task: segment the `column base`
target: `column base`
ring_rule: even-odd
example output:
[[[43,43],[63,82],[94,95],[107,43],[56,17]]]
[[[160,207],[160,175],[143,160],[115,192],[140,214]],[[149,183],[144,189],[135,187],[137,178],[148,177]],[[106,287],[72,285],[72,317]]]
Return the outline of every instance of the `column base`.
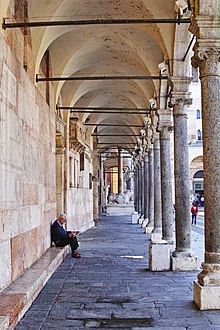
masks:
[[[160,241],[162,242],[153,243],[155,242],[150,242],[149,247],[149,267],[151,271],[167,271],[171,269],[171,253],[173,250],[173,245],[167,244],[167,242],[163,240]]]
[[[138,223],[142,225],[142,224],[144,220],[144,219],[143,215],[141,215],[138,221]]]
[[[162,229],[160,228],[156,228],[155,230],[154,228],[150,235],[150,238],[153,243],[156,243],[161,241],[162,239]]]
[[[194,301],[201,311],[202,310],[220,310],[220,286],[201,286],[198,281],[194,281]]]
[[[145,233],[151,233],[153,231],[154,227],[152,226],[148,226],[148,224],[145,228]]]
[[[148,218],[145,218],[142,223],[142,228],[146,228],[147,225],[149,221]]]
[[[131,219],[132,224],[138,224],[138,220],[140,215],[136,212],[134,212],[133,214],[132,212]]]
[[[197,256],[191,251],[187,251],[179,252],[174,251],[174,252],[171,258],[172,270],[175,271],[191,271],[200,270],[201,268],[201,262]]]

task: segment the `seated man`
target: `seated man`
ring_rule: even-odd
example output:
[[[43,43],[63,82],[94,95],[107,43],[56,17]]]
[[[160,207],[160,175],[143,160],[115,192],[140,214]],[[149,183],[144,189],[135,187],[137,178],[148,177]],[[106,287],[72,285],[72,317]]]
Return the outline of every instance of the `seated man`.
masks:
[[[67,218],[66,214],[61,213],[59,216],[53,223],[51,229],[52,240],[58,248],[59,247],[63,247],[69,244],[70,244],[71,249],[73,258],[81,258],[80,254],[76,251],[79,245],[76,236],[78,232],[67,231],[63,228],[63,224],[66,222]]]

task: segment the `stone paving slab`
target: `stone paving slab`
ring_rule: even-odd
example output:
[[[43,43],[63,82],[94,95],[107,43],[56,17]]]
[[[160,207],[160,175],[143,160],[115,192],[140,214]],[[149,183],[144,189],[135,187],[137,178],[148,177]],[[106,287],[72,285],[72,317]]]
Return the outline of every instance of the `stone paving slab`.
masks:
[[[193,282],[196,278],[198,272],[150,272],[148,268],[148,253],[149,235],[143,233],[143,229],[137,224],[132,224],[129,216],[120,217],[102,216],[99,225],[79,235],[80,248],[82,259],[72,259],[69,254],[47,283],[34,302],[32,306],[17,326],[17,330],[35,329],[44,330],[50,329],[103,330],[113,329],[120,330],[142,330],[152,328],[156,329],[197,330],[220,329],[220,311],[200,311],[193,302]]]

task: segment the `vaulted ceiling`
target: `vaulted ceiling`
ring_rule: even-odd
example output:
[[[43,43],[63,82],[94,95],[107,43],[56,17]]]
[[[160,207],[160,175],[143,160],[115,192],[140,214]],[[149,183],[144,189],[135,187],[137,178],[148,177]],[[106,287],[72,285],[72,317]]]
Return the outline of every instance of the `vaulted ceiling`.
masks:
[[[153,23],[140,24],[99,24],[39,27],[31,29],[33,53],[35,64],[35,74],[39,73],[39,67],[44,53],[48,49],[51,59],[53,76],[62,77],[81,76],[85,77],[94,76],[159,76],[160,72],[158,64],[162,62],[173,58],[175,33],[176,24],[170,23]],[[43,0],[28,0],[29,21],[80,20],[115,19],[146,19],[177,18],[174,8],[175,0],[170,0]],[[140,80],[136,79],[118,80],[110,80],[60,81],[54,83],[55,89],[55,101],[61,100],[63,106],[126,108],[149,108],[149,99],[159,96],[161,80]],[[111,114],[109,109],[109,113],[74,113],[81,121],[99,124],[109,123],[113,126],[100,126],[97,131],[106,134],[122,134],[127,136],[120,138],[121,144],[135,142],[136,138],[127,135],[139,133],[141,127],[132,127],[132,125],[144,126],[144,120],[145,114],[126,114],[122,111],[118,114]],[[103,137],[101,142],[109,142],[109,137]],[[119,137],[112,137],[111,142],[118,141]],[[96,126],[88,126],[88,130],[93,131]],[[114,126],[119,124],[129,126]]]

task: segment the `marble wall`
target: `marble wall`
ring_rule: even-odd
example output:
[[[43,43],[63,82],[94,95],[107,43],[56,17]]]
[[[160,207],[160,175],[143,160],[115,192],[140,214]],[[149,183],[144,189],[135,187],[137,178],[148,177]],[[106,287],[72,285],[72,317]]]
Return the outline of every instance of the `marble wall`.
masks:
[[[0,292],[17,278],[29,267],[42,256],[51,245],[50,227],[58,212],[66,212],[68,216],[67,228],[83,231],[93,226],[93,191],[90,186],[89,179],[93,172],[89,146],[85,161],[84,170],[76,169],[73,174],[77,183],[73,187],[70,183],[69,164],[69,152],[68,131],[64,135],[66,148],[63,157],[64,165],[61,172],[56,170],[59,166],[56,154],[56,135],[57,131],[53,85],[47,86],[43,84],[35,84],[33,73],[34,67],[30,57],[28,69],[24,64],[23,51],[23,36],[20,30],[0,33]],[[57,184],[63,179],[63,202],[58,201]],[[73,164],[79,166],[79,153],[75,152]],[[43,58],[41,68],[44,73],[45,62]]]

